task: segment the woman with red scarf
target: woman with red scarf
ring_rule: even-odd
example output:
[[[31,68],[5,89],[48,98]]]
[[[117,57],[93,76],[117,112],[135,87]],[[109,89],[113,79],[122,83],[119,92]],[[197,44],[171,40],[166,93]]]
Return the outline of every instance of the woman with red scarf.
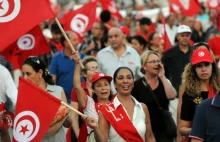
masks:
[[[191,130],[192,123],[197,105],[198,105],[204,100],[212,97],[217,93],[214,93],[220,90],[219,86],[220,86],[218,70],[217,71],[217,66],[213,59],[213,56],[207,44],[203,44],[199,43],[201,44],[194,45],[195,50],[193,51],[191,59],[191,63],[190,63],[186,66],[184,71],[183,74],[183,78],[182,83],[183,81],[184,91],[185,91],[182,97],[182,103],[180,121],[179,129],[182,136],[185,136],[185,142],[189,142],[188,135],[190,134]]]
[[[99,115],[99,124],[93,118],[89,117],[84,117],[87,124],[94,128],[95,135],[96,141],[123,142],[127,141],[128,142],[145,142],[143,141],[151,142],[155,142],[154,136],[152,132],[149,114],[148,109],[144,104],[140,103],[134,98],[130,95],[134,84],[134,77],[132,72],[129,68],[125,67],[120,67],[114,72],[113,79],[114,83],[117,93],[114,97],[110,103],[105,105],[100,108],[101,111]]]

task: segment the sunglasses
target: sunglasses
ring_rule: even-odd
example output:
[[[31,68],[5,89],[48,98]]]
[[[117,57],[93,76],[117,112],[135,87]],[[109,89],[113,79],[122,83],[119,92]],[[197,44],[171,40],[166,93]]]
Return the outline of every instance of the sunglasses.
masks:
[[[197,49],[202,46],[205,46],[210,52],[210,45],[209,47],[208,43],[204,42],[197,42],[199,43],[195,43],[193,46],[193,51]]]
[[[38,57],[36,56],[30,56],[28,58],[32,60],[30,61],[36,62],[34,63],[40,64],[40,61]]]

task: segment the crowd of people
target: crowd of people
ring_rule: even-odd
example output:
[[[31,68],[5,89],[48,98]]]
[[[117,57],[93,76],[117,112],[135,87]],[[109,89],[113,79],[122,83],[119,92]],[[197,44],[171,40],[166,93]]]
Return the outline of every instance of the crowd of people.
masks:
[[[161,13],[159,13],[158,18],[154,24],[150,18],[142,16],[137,19],[133,15],[129,14],[121,21],[116,20],[108,10],[104,10],[100,13],[100,17],[93,23],[92,27],[84,36],[83,41],[79,41],[78,34],[72,31],[65,31],[70,42],[74,48],[74,52],[68,41],[62,33],[57,23],[49,21],[43,23],[42,30],[49,27],[52,37],[51,39],[47,39],[51,52],[41,56],[30,56],[23,62],[21,70],[24,78],[59,99],[69,104],[74,108],[84,114],[82,116],[70,111],[59,121],[50,126],[42,141],[45,142],[66,142],[67,139],[73,142],[99,141],[104,142],[108,141],[113,142],[135,141],[140,142],[144,141],[151,142],[220,142],[219,125],[218,121],[220,104],[219,100],[220,82],[219,77],[220,65],[220,51],[218,47],[218,41],[220,41],[220,31],[218,31],[217,11],[208,9],[203,5],[201,5],[201,13],[192,17],[188,16],[184,17],[179,13],[170,14],[166,19],[166,23],[164,27],[167,33],[168,39],[161,38],[160,27],[162,23]],[[14,111],[17,99],[17,88],[13,80],[13,65],[0,55],[0,102],[6,106],[0,112],[5,112],[4,109]],[[10,140],[10,132],[1,127],[0,131],[2,140],[6,142]],[[166,40],[169,40],[171,48],[165,48]],[[167,128],[168,124],[176,127],[172,130]],[[0,113],[0,120],[3,121],[4,114]]]

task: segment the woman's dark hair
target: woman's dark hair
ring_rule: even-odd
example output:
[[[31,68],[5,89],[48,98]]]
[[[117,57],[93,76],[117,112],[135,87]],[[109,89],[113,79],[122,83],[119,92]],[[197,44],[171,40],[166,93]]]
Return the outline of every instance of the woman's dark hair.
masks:
[[[106,43],[108,43],[108,34],[104,34],[101,39],[101,49],[106,47],[105,44]]]
[[[39,71],[41,68],[43,72],[42,76],[46,83],[51,84],[49,85],[53,85],[55,84],[53,80],[52,81],[52,76],[50,75],[48,70],[46,69],[46,65],[44,61],[38,57],[36,56],[31,56],[27,58],[23,63],[23,65],[28,65],[32,67],[35,72],[39,72]]]
[[[152,32],[149,36],[149,42],[148,47],[150,51],[151,49],[151,45],[152,47],[151,41],[152,41],[154,36],[156,33],[157,32]]]
[[[111,90],[110,93],[108,100],[110,100],[108,101],[112,100],[113,96],[113,94]],[[95,100],[96,101],[98,97],[97,98],[97,94],[93,93],[92,96],[93,100]],[[95,81],[92,85],[92,89],[94,90],[95,86],[94,88]],[[111,84],[109,81],[109,86]]]
[[[134,80],[134,76],[133,73],[131,69],[127,67],[119,67],[114,73],[113,78],[114,84],[116,82],[116,78],[118,74],[119,71],[123,69],[125,69],[129,70]]]
[[[138,41],[140,45],[143,45],[143,50],[146,48],[147,42],[144,38],[143,36],[137,35],[135,36],[134,37],[133,35],[132,40],[134,39]]]

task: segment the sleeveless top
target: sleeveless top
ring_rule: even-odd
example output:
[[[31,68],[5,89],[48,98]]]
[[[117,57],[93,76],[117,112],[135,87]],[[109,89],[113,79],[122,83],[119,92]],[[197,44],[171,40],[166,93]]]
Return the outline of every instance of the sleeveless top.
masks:
[[[61,126],[56,133],[52,136],[44,136],[44,138],[40,141],[43,142],[66,142],[66,134],[63,126]],[[47,84],[47,86],[46,91],[52,95],[59,99],[61,99],[61,93],[63,89],[62,88],[62,87],[54,85],[51,85]]]

